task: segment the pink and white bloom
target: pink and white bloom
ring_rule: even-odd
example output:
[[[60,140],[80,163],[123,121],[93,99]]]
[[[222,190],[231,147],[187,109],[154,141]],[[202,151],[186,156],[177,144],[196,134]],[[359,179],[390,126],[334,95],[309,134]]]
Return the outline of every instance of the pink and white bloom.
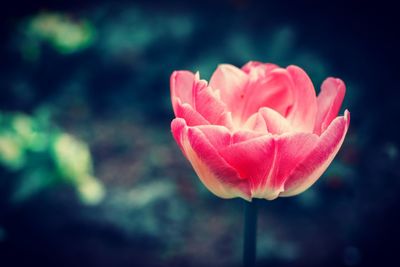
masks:
[[[186,71],[175,71],[171,76],[171,96],[173,108],[176,117],[171,124],[173,136],[201,180],[210,191],[221,198],[230,198],[239,197],[249,200],[253,198],[262,198],[272,200],[280,196],[291,196],[299,194],[306,190],[323,174],[334,158],[343,142],[350,123],[350,113],[346,110],[343,116],[337,116],[345,94],[345,85],[342,80],[335,78],[326,78],[321,87],[321,91],[317,97],[311,79],[302,69],[296,66],[281,68],[274,64],[255,62],[249,62],[240,69],[226,64],[218,66],[209,83],[199,78],[199,74]]]

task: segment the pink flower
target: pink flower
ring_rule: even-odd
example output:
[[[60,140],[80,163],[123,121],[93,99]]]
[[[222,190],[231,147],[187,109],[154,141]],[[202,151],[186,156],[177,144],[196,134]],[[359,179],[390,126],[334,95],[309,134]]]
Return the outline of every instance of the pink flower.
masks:
[[[212,76],[209,84],[204,80],[200,80],[198,73],[194,74],[188,71],[175,71],[171,77],[171,94],[173,109],[176,117],[171,124],[173,136],[201,180],[210,191],[221,198],[229,198],[240,197],[250,201],[252,197],[272,200],[280,196],[293,196],[301,193],[310,187],[322,174],[332,161],[342,144],[350,123],[350,113],[346,110],[343,116],[337,116],[345,94],[345,86],[342,80],[335,78],[328,78],[323,82],[320,93],[317,97],[311,80],[303,70],[296,66],[281,68],[273,64],[254,62],[249,62],[240,69],[230,65],[220,65]]]

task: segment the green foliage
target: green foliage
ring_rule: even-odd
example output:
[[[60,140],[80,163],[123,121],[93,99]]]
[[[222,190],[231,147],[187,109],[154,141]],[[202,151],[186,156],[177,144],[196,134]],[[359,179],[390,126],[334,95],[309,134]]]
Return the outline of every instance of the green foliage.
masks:
[[[39,114],[33,117],[20,113],[0,113],[0,163],[11,175],[5,177],[16,176],[15,186],[12,195],[12,199],[17,202],[25,200],[44,189],[59,184],[69,184],[75,187],[83,202],[90,204],[94,204],[100,201],[104,195],[104,191],[102,185],[93,175],[93,170],[91,154],[86,144],[80,141],[68,134],[62,132],[51,126],[47,116],[44,114]]]
[[[64,14],[44,12],[29,18],[23,26],[23,40],[21,43],[21,50],[25,58],[33,60],[37,59],[40,55],[40,45],[43,43],[47,43],[57,51],[62,54],[70,54],[81,50],[91,45],[94,40],[96,35],[93,27],[87,20],[74,20]]]

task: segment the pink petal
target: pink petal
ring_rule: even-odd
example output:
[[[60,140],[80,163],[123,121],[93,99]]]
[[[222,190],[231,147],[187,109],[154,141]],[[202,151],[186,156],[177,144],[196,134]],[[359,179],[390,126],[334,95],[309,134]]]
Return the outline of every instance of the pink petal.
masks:
[[[296,66],[289,66],[286,70],[290,73],[293,83],[293,88],[294,100],[293,105],[289,112],[287,116],[286,116],[291,123],[292,127],[302,132],[313,132],[317,110],[316,96],[314,88],[312,83],[310,79],[306,73],[300,68]]]
[[[318,107],[316,121],[315,123],[314,132],[319,135],[329,126],[332,121],[337,115],[339,111],[344,98],[345,92],[346,90],[344,82],[342,80],[333,78],[328,78],[322,83],[321,90],[317,98],[317,105]]]
[[[268,130],[267,125],[264,118],[263,117],[260,113],[261,112],[257,112],[250,116],[241,128],[259,132],[268,133]]]
[[[170,79],[171,97],[174,111],[176,114],[176,99],[180,99],[181,103],[185,104],[186,103],[190,105],[193,105],[193,96],[192,91],[194,84],[195,80],[195,76],[192,72],[188,71],[174,71],[171,76]]]
[[[247,178],[250,183],[252,197],[269,199],[270,200],[275,199],[283,189],[284,182],[293,169],[307,156],[316,144],[317,136],[312,134],[300,133],[288,134],[277,137],[269,136],[264,136],[239,143],[236,143],[220,151],[220,153],[228,163],[236,169],[242,177]]]
[[[310,153],[314,149],[317,144],[318,136],[310,133],[292,133],[288,134],[279,135],[275,140],[276,148],[275,168],[275,172],[267,186],[273,188],[280,189],[275,192],[275,197],[278,197],[278,194],[284,190],[284,184],[287,179],[292,172]]]
[[[275,154],[275,149],[273,137],[265,135],[261,137],[238,143],[236,143],[221,150],[220,153],[227,162],[237,170],[240,176],[248,180],[251,190],[252,198],[258,189],[263,187],[273,169]]]
[[[322,174],[328,167],[334,158],[341,146],[343,142],[349,126],[350,120],[350,113],[346,110],[344,116],[338,117],[334,120],[332,122],[324,133],[320,137],[313,151],[301,162],[287,179],[284,185],[284,191],[279,196],[293,196],[301,193],[310,187]]]
[[[232,135],[231,142],[233,144],[247,141],[251,139],[254,139],[259,137],[269,135],[265,133],[267,132],[260,132],[248,130],[239,130]]]
[[[227,127],[228,129],[233,130],[234,128],[233,120],[232,115],[232,113],[228,111],[223,112],[221,115],[215,123],[217,125],[221,125]]]
[[[267,73],[276,68],[279,68],[279,66],[275,65],[276,64],[257,62],[259,61],[250,61],[244,65],[241,69],[246,73],[251,74],[249,73],[256,74],[257,74],[261,76],[265,76],[266,74]]]
[[[176,118],[172,120],[171,125],[171,131],[174,138],[176,142],[179,146],[184,155],[186,156],[186,154],[185,150],[183,146],[183,138],[185,135],[187,131],[186,126],[187,126],[185,120],[181,118]]]
[[[195,88],[194,92],[195,96],[194,103],[196,111],[200,113],[204,118],[212,124],[223,123],[229,123],[222,119],[226,109],[226,105],[220,101],[210,87],[206,87],[199,90]]]
[[[213,74],[210,80],[210,86],[215,90],[219,90],[220,92],[221,99],[227,106],[230,111],[235,112],[238,108],[237,104],[240,102],[243,97],[243,92],[248,81],[248,77],[243,71],[239,69],[234,66],[227,64],[221,64],[216,70]]]
[[[201,131],[210,143],[217,151],[229,145],[231,141],[231,134],[229,130],[225,127],[224,126],[212,125],[202,125],[195,128]]]
[[[205,124],[214,124],[225,123],[231,127],[230,122],[226,116],[225,104],[219,100],[219,94],[207,86],[207,82],[199,79],[199,75],[186,71],[176,71],[171,76],[171,92],[174,111],[176,116],[184,118],[190,127],[191,126]]]
[[[292,128],[290,124],[281,114],[276,111],[269,108],[261,108],[259,112],[260,116],[261,115],[265,122],[268,132],[272,134],[281,134],[287,132],[291,132]]]
[[[205,186],[216,195],[222,198],[228,198],[241,197],[248,200],[250,199],[250,193],[247,181],[241,178],[235,169],[232,168],[219,154],[213,144],[217,146],[224,145],[225,139],[229,137],[229,133],[220,126],[200,127],[186,127],[184,120],[174,120],[172,126],[172,131],[175,139],[181,146],[184,151],[186,156],[191,163],[195,171]]]
[[[259,132],[275,134],[281,134],[286,132],[290,132],[293,130],[289,122],[281,114],[274,110],[269,108],[263,107],[256,113],[249,117],[249,118],[244,124],[243,128]]]
[[[253,114],[263,107],[268,107],[275,110],[285,116],[293,101],[291,86],[292,85],[291,78],[285,69],[275,68],[274,69],[266,73],[264,77],[256,77],[251,79],[247,85],[246,89],[243,93],[243,98],[239,102],[235,103],[237,111],[240,111],[240,106],[242,106],[242,110],[240,115],[241,121],[245,121]]]
[[[227,110],[232,112],[233,121],[238,125],[242,124],[253,114],[257,112],[260,107],[269,107],[279,112],[285,116],[293,101],[292,96],[292,79],[287,71],[272,64],[263,64],[256,62],[250,62],[242,68],[248,72],[249,76],[243,71],[231,65],[220,65],[214,73],[210,82],[210,86],[214,89],[220,90],[221,99],[226,105]]]
[[[188,103],[181,104],[180,99],[175,99],[175,114],[177,118],[183,118],[186,122],[188,126],[205,125],[210,124],[203,116],[193,109],[191,105],[187,104]]]

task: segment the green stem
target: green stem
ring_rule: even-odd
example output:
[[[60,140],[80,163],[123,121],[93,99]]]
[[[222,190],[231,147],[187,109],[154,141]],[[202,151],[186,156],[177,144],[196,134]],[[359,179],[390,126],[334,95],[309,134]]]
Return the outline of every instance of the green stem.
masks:
[[[257,221],[257,203],[253,198],[252,202],[245,201],[245,208],[244,231],[244,237],[243,260],[243,267],[254,267],[256,259],[256,243]]]

